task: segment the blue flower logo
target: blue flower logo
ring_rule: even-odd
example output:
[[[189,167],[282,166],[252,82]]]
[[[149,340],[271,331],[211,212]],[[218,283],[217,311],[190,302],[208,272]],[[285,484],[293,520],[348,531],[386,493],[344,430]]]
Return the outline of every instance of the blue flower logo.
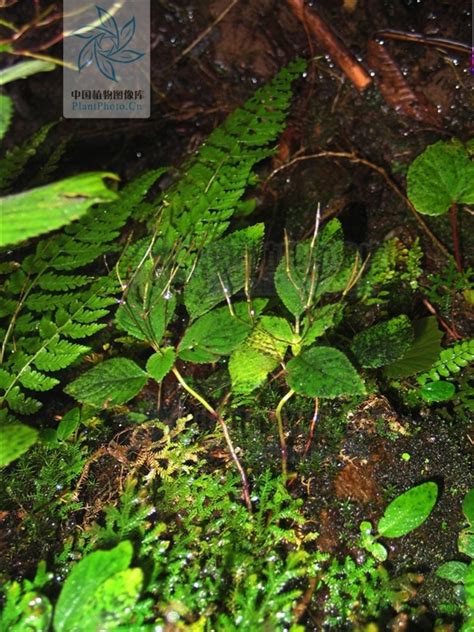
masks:
[[[95,62],[102,75],[111,80],[117,82],[114,63],[127,64],[132,63],[142,58],[144,54],[126,47],[134,37],[136,26],[135,18],[130,19],[120,30],[114,17],[101,7],[96,6],[98,17],[98,23],[93,29],[83,33],[76,33],[76,37],[88,40],[81,50],[78,57],[78,67],[79,71]]]

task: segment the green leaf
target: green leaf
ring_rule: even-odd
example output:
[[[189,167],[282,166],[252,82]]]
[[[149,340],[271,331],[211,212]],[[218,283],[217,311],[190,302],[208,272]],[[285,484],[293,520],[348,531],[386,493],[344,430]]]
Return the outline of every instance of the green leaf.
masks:
[[[305,327],[303,337],[303,346],[310,346],[316,339],[324,334],[326,330],[334,326],[336,318],[340,313],[342,311],[339,304],[330,304],[313,311],[311,324]]]
[[[250,393],[263,383],[266,379],[268,374],[274,370],[279,364],[278,359],[263,352],[257,349],[245,342],[234,350],[230,357],[228,367],[231,379],[233,393],[237,395],[245,395]]]
[[[295,392],[312,397],[334,398],[347,395],[351,396],[365,393],[365,386],[359,375],[345,355],[337,349],[329,347],[320,346],[303,351],[300,355],[289,361],[287,365],[287,382]]]
[[[62,180],[58,182],[17,194],[7,196],[1,199],[3,224],[0,236],[0,247],[7,245],[19,243],[27,239],[58,228],[70,223],[84,215],[93,204],[111,201],[117,199],[117,194],[106,187],[103,181],[105,177],[117,179],[114,174],[102,172],[92,172],[83,174]]]
[[[322,231],[314,243],[311,239],[293,246],[288,254],[282,257],[275,272],[274,279],[275,285],[278,295],[287,309],[297,318],[313,305],[316,299],[326,292],[332,291],[331,285],[339,271],[344,259],[344,249],[341,226],[339,220],[331,220]]]
[[[377,324],[361,332],[355,336],[352,345],[352,350],[363,367],[374,368],[380,367],[388,364],[401,357],[408,349],[412,343],[414,335],[413,329],[410,321],[407,316],[402,315],[388,321]]]
[[[441,381],[434,382],[427,382],[420,390],[420,395],[427,403],[434,403],[446,401],[452,398],[456,392],[456,388],[451,382]]]
[[[260,352],[272,357],[279,362],[283,360],[289,345],[299,342],[299,336],[294,334],[290,325],[286,319],[277,316],[266,315],[260,318],[255,328],[252,332],[247,342]]]
[[[130,286],[124,302],[117,311],[116,318],[117,324],[130,335],[140,340],[148,341],[155,346],[159,346],[165,333],[168,324],[172,318],[176,307],[176,297],[170,293],[168,279],[165,275],[156,277],[154,267],[151,261],[147,261],[138,271]]]
[[[468,491],[464,498],[462,505],[462,510],[467,520],[470,524],[474,526],[474,487]]]
[[[190,317],[194,319],[210,310],[219,303],[232,296],[244,287],[246,276],[246,257],[249,274],[254,268],[259,259],[264,233],[264,224],[256,224],[246,229],[235,232],[207,246],[199,258],[191,278],[185,288],[184,295],[184,301]]]
[[[467,569],[464,580],[465,596],[466,606],[471,610],[470,614],[471,618],[470,621],[472,625],[474,622],[474,561],[471,561]],[[467,625],[465,631],[468,632]],[[472,627],[469,628],[472,630]]]
[[[268,301],[260,298],[252,302],[253,315],[249,315],[249,305],[243,301],[233,304],[234,316],[230,311],[228,306],[216,308],[202,316],[188,327],[179,345],[178,354],[182,360],[200,363],[209,363],[217,361],[221,356],[230,354],[236,348],[246,339],[254,325],[253,319],[260,314]]]
[[[28,367],[26,367],[19,376],[19,380],[24,387],[32,390],[41,391],[46,391],[51,389],[59,383],[59,380],[45,375]]]
[[[62,418],[58,426],[57,431],[57,439],[63,441],[67,440],[77,429],[79,427],[81,419],[81,412],[79,408],[75,407],[66,413]]]
[[[441,565],[436,571],[436,575],[441,578],[448,580],[455,583],[463,583],[467,571],[468,565],[462,562],[455,561],[451,561]]]
[[[13,112],[13,103],[10,97],[4,94],[0,94],[0,140],[2,140],[6,133],[9,127],[11,120]]]
[[[97,407],[113,406],[125,403],[137,395],[146,384],[148,376],[134,361],[124,358],[114,358],[103,362],[83,374],[64,389],[66,393],[72,396],[78,401]]]
[[[385,561],[388,557],[388,553],[386,547],[382,545],[382,544],[378,542],[374,542],[367,550],[373,555],[375,559],[381,562]]]
[[[41,371],[55,371],[65,368],[71,364],[81,355],[89,351],[89,347],[69,342],[56,336],[48,342],[47,346],[41,349],[34,357],[34,363],[37,369]]]
[[[427,482],[410,489],[399,496],[389,504],[385,511],[383,516],[378,523],[378,532],[380,536],[392,538],[400,537],[412,531],[421,525],[429,516],[437,500],[438,488],[435,482]]]
[[[130,620],[131,611],[138,598],[144,576],[140,568],[128,569],[132,559],[133,550],[130,542],[124,541],[111,550],[90,553],[75,565],[66,580],[61,591],[54,614],[54,632],[82,632],[86,626],[88,630],[113,630]]]
[[[443,332],[438,327],[436,316],[430,316],[413,322],[413,326],[415,339],[413,343],[406,353],[399,359],[384,368],[384,374],[391,378],[398,378],[407,377],[429,369],[437,359],[442,349],[440,343],[443,336]]]
[[[38,437],[38,432],[34,429],[19,423],[0,425],[0,434],[1,438],[0,445],[0,467],[4,467],[16,459],[29,449],[36,441]]]
[[[171,346],[158,353],[154,353],[148,360],[146,365],[146,369],[149,375],[157,382],[160,383],[173,367],[176,357],[175,351]]]
[[[459,552],[472,558],[474,558],[474,534],[471,527],[467,529],[464,529],[460,532],[457,543]]]
[[[30,60],[19,62],[0,71],[0,86],[19,79],[24,79],[30,76],[38,73],[51,71],[58,67],[53,62],[41,60]]]
[[[407,177],[408,197],[419,213],[431,215],[439,215],[445,213],[453,203],[474,204],[474,164],[464,146],[457,140],[441,141],[427,147],[423,153],[415,159],[409,168]]]

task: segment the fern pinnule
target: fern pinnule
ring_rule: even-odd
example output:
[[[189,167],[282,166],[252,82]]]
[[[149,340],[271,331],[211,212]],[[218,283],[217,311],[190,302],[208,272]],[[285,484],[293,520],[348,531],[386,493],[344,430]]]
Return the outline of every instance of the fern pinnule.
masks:
[[[15,264],[15,271],[6,277],[3,287],[5,298],[2,315],[7,319],[0,358],[3,368],[0,384],[4,392],[0,399],[9,408],[19,414],[31,414],[40,408],[41,402],[23,393],[22,388],[42,392],[55,387],[58,381],[49,374],[68,367],[91,348],[80,343],[106,326],[102,319],[116,302],[121,289],[113,271],[107,271],[101,276],[87,274],[86,266],[117,248],[114,244],[128,218],[139,205],[149,188],[161,174],[159,170],[147,173],[124,187],[119,200],[107,206],[93,209],[83,218],[52,237],[38,241],[35,253],[26,257],[21,264]]]

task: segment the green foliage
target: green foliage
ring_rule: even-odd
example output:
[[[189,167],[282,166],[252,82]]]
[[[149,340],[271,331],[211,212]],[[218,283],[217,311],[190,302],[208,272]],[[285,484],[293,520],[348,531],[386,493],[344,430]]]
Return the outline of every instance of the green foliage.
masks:
[[[38,150],[44,142],[49,132],[54,124],[48,124],[43,126],[32,136],[21,145],[7,151],[5,156],[0,161],[0,191],[4,192],[8,192],[11,186],[23,172],[25,166],[28,161],[35,156]]]
[[[75,565],[63,585],[54,613],[54,632],[66,632],[83,629],[84,622],[93,629],[113,630],[131,620],[134,605],[138,598],[143,581],[143,571],[138,568],[130,568],[133,552],[131,542],[123,541],[112,550],[92,552]]]
[[[474,625],[474,489],[470,489],[463,499],[462,508],[467,525],[461,531],[458,538],[458,548],[459,552],[471,558],[470,564],[458,561],[449,561],[439,566],[436,571],[436,575],[443,579],[450,581],[458,585],[460,595],[463,602],[464,625],[460,628],[462,632],[470,632]]]
[[[438,488],[435,482],[427,482],[412,488],[400,495],[387,506],[383,516],[379,521],[377,526],[379,535],[383,537],[396,538],[403,536],[412,531],[422,524],[429,516],[437,500]]]
[[[251,306],[246,302],[237,302],[232,305],[232,312],[228,306],[216,308],[199,318],[187,328],[178,348],[179,357],[184,360],[199,363],[216,362],[222,355],[228,355],[246,339],[252,330],[255,318],[259,316],[268,301],[260,299],[252,301]]]
[[[139,267],[135,275],[130,282],[116,314],[116,321],[119,327],[138,340],[147,341],[155,347],[158,347],[163,337],[169,322],[173,316],[176,305],[176,298],[171,295],[168,282],[163,279],[161,274],[157,275],[152,261],[148,259],[143,265]]]
[[[420,213],[431,215],[439,215],[445,213],[454,203],[474,204],[474,164],[471,160],[466,149],[460,141],[454,139],[450,141],[440,141],[427,147],[421,155],[416,158],[409,168],[407,178],[408,196],[415,207]]]
[[[274,149],[271,145],[282,131],[291,96],[291,82],[305,70],[306,64],[301,58],[280,71],[273,80],[259,90],[240,108],[227,117],[223,124],[213,131],[195,157],[182,167],[183,176],[163,194],[162,198],[150,208],[148,215],[152,215],[157,231],[153,238],[155,253],[164,260],[170,252],[174,252],[180,264],[191,270],[193,263],[190,253],[199,252],[203,247],[224,233],[229,224],[229,219],[241,207],[241,199],[247,187],[254,179],[252,171],[256,164],[273,153]]]
[[[404,536],[419,527],[429,516],[432,511],[437,500],[438,488],[435,482],[427,482],[410,489],[395,498],[386,508],[384,514],[377,523],[377,535],[373,534],[372,524],[366,520],[360,524],[361,546],[372,554],[378,561],[385,561],[387,557],[387,549],[377,541],[379,537],[390,538],[396,538]]]
[[[297,318],[305,311],[311,308],[325,292],[336,292],[344,289],[344,285],[338,287],[334,282],[344,260],[344,249],[341,224],[338,220],[332,220],[317,237],[296,245],[290,253],[289,249],[279,263],[275,273],[275,286],[279,296],[286,308]]]
[[[456,391],[456,387],[451,382],[441,381],[429,382],[420,388],[420,395],[426,402],[431,403],[446,401],[452,398]]]
[[[191,275],[185,287],[184,294],[184,303],[192,320],[210,310],[224,299],[228,299],[244,287],[247,279],[258,263],[264,235],[264,224],[256,224],[246,229],[234,232],[204,248]]]
[[[121,198],[109,205],[100,207],[65,229],[64,233],[40,241],[33,254],[26,256],[21,264],[13,261],[4,266],[5,281],[2,288],[4,296],[1,315],[5,320],[0,358],[2,365],[0,372],[0,386],[3,391],[0,402],[14,412],[20,414],[31,414],[40,408],[41,402],[30,396],[29,392],[51,390],[59,381],[50,374],[68,367],[90,348],[77,342],[89,337],[104,327],[103,317],[107,315],[120,288],[114,274],[108,273],[91,277],[84,268],[112,248],[112,243],[131,214],[140,203],[147,190],[160,174],[159,170],[145,174],[124,188]]]
[[[360,395],[365,393],[365,386],[358,374],[345,355],[340,351],[332,347],[319,346],[304,351],[298,356],[288,362],[287,367],[288,374],[287,378],[289,386],[296,392],[307,396],[333,398],[348,395]]]
[[[33,60],[21,61],[1,70],[0,73],[0,86],[20,79],[24,79],[30,76],[38,73],[51,71],[56,68],[56,64],[49,61],[34,59]]]
[[[124,358],[113,358],[99,364],[83,374],[65,388],[65,392],[79,401],[96,407],[113,406],[127,402],[138,394],[145,385],[148,379],[147,373],[131,360]]]
[[[0,467],[4,467],[16,459],[29,449],[36,441],[38,435],[37,431],[23,424],[15,423],[0,426],[1,439],[0,448]]]
[[[427,275],[427,282],[423,290],[430,302],[436,306],[445,317],[451,318],[451,314],[454,298],[457,293],[463,293],[466,299],[469,303],[469,296],[474,290],[474,272],[472,268],[468,267],[462,272],[458,271],[454,260],[451,257],[438,272]]]
[[[159,384],[169,372],[175,363],[176,357],[175,350],[170,347],[153,354],[148,360],[145,368],[150,376]]]
[[[450,347],[441,351],[439,358],[432,366],[428,372],[418,376],[418,381],[423,387],[429,381],[436,381],[442,378],[447,378],[460,372],[466,366],[474,360],[474,339],[470,339],[462,342],[457,343]]]
[[[412,326],[407,316],[401,315],[388,321],[379,323],[361,332],[354,337],[352,349],[357,358],[362,366],[366,367],[375,368],[386,365],[402,357],[410,347],[414,338],[414,334]]]
[[[116,175],[109,173],[87,173],[65,179],[46,186],[7,196],[1,199],[2,213],[4,222],[0,238],[0,247],[19,243],[27,239],[56,229],[78,219],[85,214],[92,205],[99,203],[110,202],[117,198],[116,194],[105,186],[103,179],[107,177],[117,179]]]
[[[2,140],[8,130],[12,118],[13,112],[13,104],[11,98],[4,94],[0,94],[0,140]]]
[[[4,589],[6,600],[0,619],[0,628],[6,632],[22,632],[26,630],[34,632],[44,632],[50,629],[52,618],[52,606],[50,600],[39,592],[45,586],[51,581],[53,574],[46,572],[46,565],[42,562],[38,567],[35,578],[31,581],[26,579],[21,583],[14,581],[7,584]]]
[[[352,558],[347,556],[342,563],[335,557],[324,571],[322,580],[327,587],[328,593],[324,605],[326,615],[324,621],[327,626],[338,626],[342,621],[346,624],[356,624],[365,619],[374,619],[394,601],[394,592],[387,571],[369,556],[361,563],[355,562]]]
[[[409,249],[397,237],[383,242],[377,249],[370,259],[368,269],[358,285],[357,294],[367,305],[387,303],[391,296],[391,288],[397,281],[405,283],[412,289],[416,289],[418,285],[418,280],[422,273],[421,262],[423,254],[417,239]]]
[[[443,336],[442,332],[438,327],[436,316],[430,316],[413,322],[414,339],[413,343],[405,353],[397,360],[388,365],[384,369],[384,374],[391,378],[396,378],[407,377],[427,370],[431,367],[438,357],[442,350],[440,343]]]

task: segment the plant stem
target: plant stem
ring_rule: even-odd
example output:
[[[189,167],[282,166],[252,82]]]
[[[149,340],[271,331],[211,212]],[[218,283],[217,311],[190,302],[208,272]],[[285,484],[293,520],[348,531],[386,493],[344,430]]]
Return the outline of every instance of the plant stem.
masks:
[[[275,415],[277,420],[278,430],[280,442],[281,455],[282,473],[285,479],[287,475],[287,452],[286,443],[283,424],[281,413],[283,407],[286,402],[294,395],[295,391],[291,388],[286,395],[280,400],[275,411]]]
[[[319,398],[315,398],[315,407],[313,416],[311,422],[307,441],[304,449],[303,456],[304,457],[306,456],[310,449],[313,438],[319,411]]]
[[[450,210],[450,217],[452,237],[454,252],[455,259],[458,272],[463,272],[460,250],[459,238],[457,216],[457,203],[452,203]]]
[[[176,367],[173,367],[172,371],[179,382],[188,393],[195,399],[217,420],[221,427],[230,455],[236,466],[240,476],[242,484],[244,501],[250,513],[252,510],[248,480],[246,474],[233,445],[226,422],[220,414],[198,393],[191,387],[186,382]]]

